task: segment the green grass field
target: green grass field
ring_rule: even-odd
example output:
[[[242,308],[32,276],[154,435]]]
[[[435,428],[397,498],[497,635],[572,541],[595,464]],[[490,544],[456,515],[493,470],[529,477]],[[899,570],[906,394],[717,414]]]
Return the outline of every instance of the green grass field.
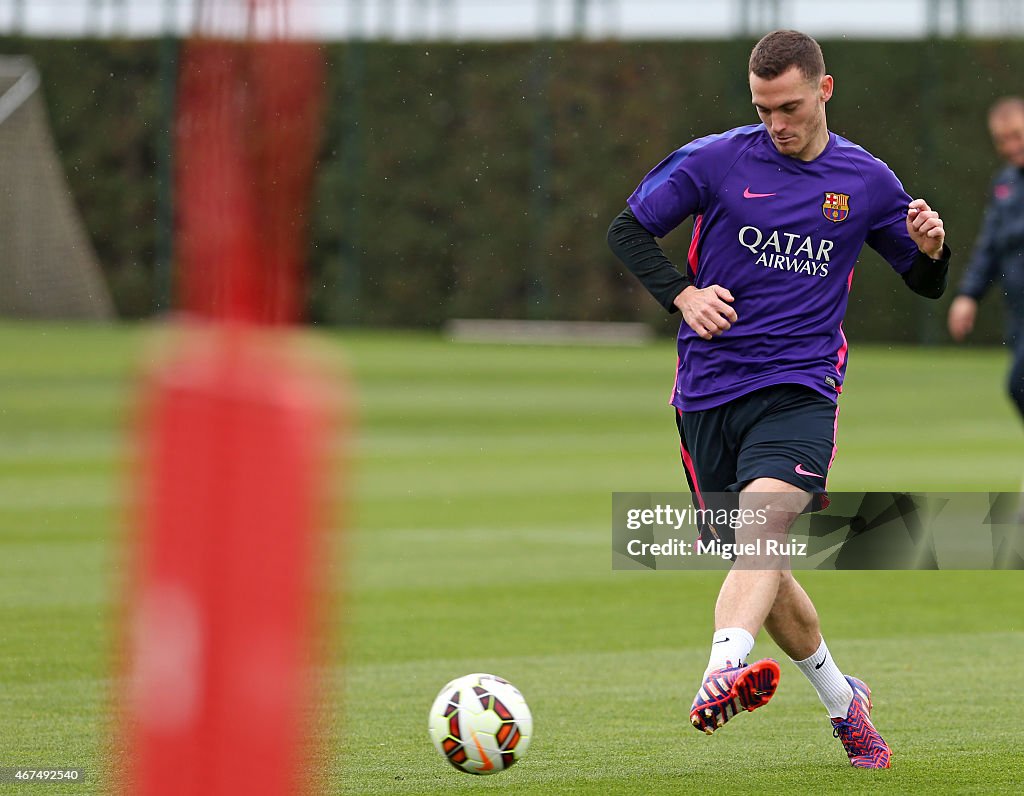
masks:
[[[332,648],[347,647],[347,663],[333,662],[326,673],[318,778],[330,793],[425,793],[501,789],[523,793],[794,792],[1021,792],[1024,697],[1017,681],[1024,652],[1024,580],[1019,572],[810,572],[801,577],[820,609],[827,638],[841,668],[865,678],[875,691],[877,725],[895,750],[890,772],[852,771],[811,688],[787,662],[776,700],[709,739],[688,726],[686,712],[705,662],[719,574],[610,572],[610,492],[680,490],[683,485],[667,396],[674,358],[670,341],[641,348],[583,349],[454,345],[425,334],[320,334],[321,343],[347,358],[357,386],[358,415],[346,568],[335,564],[335,583],[348,591]],[[119,584],[128,429],[135,376],[149,356],[145,329],[0,325],[0,765],[84,766],[91,783],[75,786],[0,786],[0,793],[101,793],[115,776],[105,764],[112,684],[108,669]],[[854,345],[840,420],[839,453],[829,484],[835,490],[1017,490],[1023,474],[1020,427],[1001,391],[1005,361],[1000,351],[865,348]],[[527,759],[499,777],[475,778],[456,772],[435,753],[426,734],[426,712],[437,690],[450,678],[472,671],[493,671],[516,682],[532,705],[537,729]],[[782,655],[764,636],[754,650],[763,655]]]

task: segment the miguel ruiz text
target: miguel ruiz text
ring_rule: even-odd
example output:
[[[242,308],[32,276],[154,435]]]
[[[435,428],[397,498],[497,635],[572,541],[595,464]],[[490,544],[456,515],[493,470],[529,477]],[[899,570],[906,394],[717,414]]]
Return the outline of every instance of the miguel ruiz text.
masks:
[[[678,539],[670,539],[662,543],[649,543],[634,539],[627,543],[627,553],[631,556],[678,556],[703,555],[718,556],[724,559],[745,556],[806,556],[807,543],[787,542],[770,539],[760,539],[747,543],[725,543],[715,540],[690,542]]]

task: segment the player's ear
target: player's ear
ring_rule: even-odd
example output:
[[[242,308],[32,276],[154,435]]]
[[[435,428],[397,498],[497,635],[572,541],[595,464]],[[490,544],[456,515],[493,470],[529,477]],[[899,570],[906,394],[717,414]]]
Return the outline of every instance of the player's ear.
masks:
[[[833,94],[834,87],[833,76],[826,74],[820,79],[819,88],[820,97],[823,102],[828,102]]]

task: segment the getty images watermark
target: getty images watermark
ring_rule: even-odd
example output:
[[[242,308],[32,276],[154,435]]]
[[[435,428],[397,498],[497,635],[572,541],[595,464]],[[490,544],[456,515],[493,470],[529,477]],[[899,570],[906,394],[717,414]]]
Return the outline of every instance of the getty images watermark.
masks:
[[[770,507],[740,509],[680,507],[662,503],[651,508],[630,508],[626,510],[626,528],[635,531],[654,526],[672,529],[677,532],[684,528],[699,528],[703,526],[719,529],[729,528],[733,533],[745,527],[766,530],[754,534],[746,541],[727,541],[720,536],[708,534],[706,538],[699,537],[691,541],[673,537],[660,542],[646,541],[636,538],[627,539],[626,552],[631,556],[714,556],[727,560],[748,556],[806,556],[807,543],[787,541],[783,538],[766,535],[772,511]]]
[[[629,570],[705,570],[731,567],[813,569],[1024,569],[1024,504],[1019,493],[871,493],[857,492],[814,496],[809,502],[795,496],[726,493],[704,494],[696,506],[689,493],[613,493],[612,520],[613,569]]]

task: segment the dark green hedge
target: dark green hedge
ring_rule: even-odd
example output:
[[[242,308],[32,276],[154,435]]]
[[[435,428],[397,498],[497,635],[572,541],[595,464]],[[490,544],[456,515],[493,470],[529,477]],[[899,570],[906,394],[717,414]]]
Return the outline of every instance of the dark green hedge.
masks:
[[[315,197],[309,310],[315,322],[433,326],[452,316],[648,320],[666,328],[674,325],[632,280],[623,275],[604,245],[605,228],[647,169],[690,138],[753,121],[744,67],[751,42],[567,43],[531,44],[374,43],[330,46],[327,120]],[[976,233],[991,174],[998,164],[986,137],[985,110],[993,98],[1019,89],[1024,49],[1012,42],[826,42],[822,43],[837,92],[829,107],[830,126],[889,162],[912,194],[925,196],[945,217],[958,277]],[[40,66],[55,133],[72,186],[124,316],[145,315],[154,303],[158,137],[163,123],[159,85],[159,45],[155,42],[6,40],[0,40],[2,52],[31,54]],[[855,277],[847,329],[852,339],[940,341],[947,298],[935,304],[914,297],[870,250]],[[671,255],[682,261],[689,241],[685,229],[665,241]],[[979,338],[998,340],[1000,312],[986,313]]]

